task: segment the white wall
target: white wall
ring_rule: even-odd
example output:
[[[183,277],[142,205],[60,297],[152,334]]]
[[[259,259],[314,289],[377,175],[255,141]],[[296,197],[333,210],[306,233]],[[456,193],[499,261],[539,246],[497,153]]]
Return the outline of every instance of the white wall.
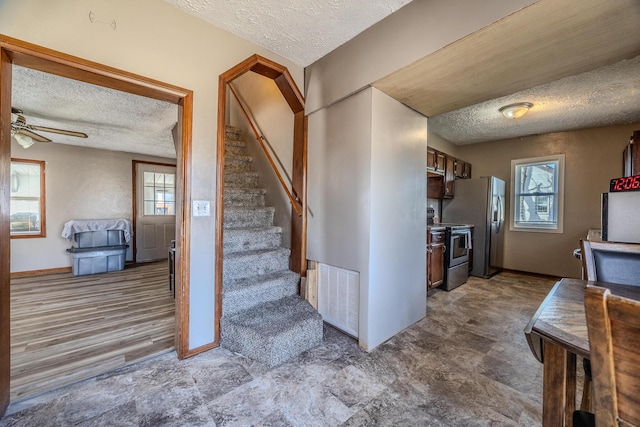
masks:
[[[39,160],[45,160],[45,174],[46,238],[27,238],[11,239],[11,272],[51,269],[72,266],[71,257],[65,250],[73,245],[61,235],[65,222],[74,219],[103,219],[122,218],[132,220],[132,159],[172,164],[176,160],[143,155],[77,147],[52,143],[47,144],[37,143],[26,150],[12,141],[12,158]],[[127,259],[132,260],[132,242],[129,242],[130,247],[127,254]]]
[[[413,0],[413,1],[309,66],[305,70],[305,82],[306,112],[310,113],[333,103],[443,47],[535,2],[535,0],[488,0],[480,1],[458,0]]]
[[[308,151],[309,164],[308,169],[308,199],[314,215],[308,215],[308,242],[307,255],[309,259],[360,272],[362,282],[366,283],[369,263],[369,226],[371,179],[371,90],[365,90],[326,109],[321,110],[309,116],[308,131],[309,146]]]
[[[232,84],[258,125],[258,130],[268,141],[282,164],[270,153],[289,190],[291,190],[291,182],[286,178],[292,176],[294,116],[289,106],[273,80],[252,72],[248,72],[236,79]],[[253,157],[253,167],[260,175],[260,185],[267,189],[266,204],[275,208],[274,224],[282,228],[283,245],[290,248],[291,232],[291,204],[268,160],[256,138],[247,120],[239,107],[235,98],[230,94],[229,98],[230,106],[230,124],[241,129],[247,144],[248,154]]]
[[[218,76],[256,52],[287,67],[298,85],[302,87],[303,71],[299,66],[251,43],[183,12],[163,1],[153,0],[58,0],[54,1],[34,0],[0,1],[0,33],[52,49],[189,89],[194,90],[193,121],[193,135],[191,197],[196,200],[211,200],[214,213]],[[214,216],[193,218],[191,222],[189,321],[189,349],[213,342],[215,313],[214,294]],[[90,22],[89,17],[91,11],[99,21],[116,21],[116,30],[106,24]]]
[[[370,267],[368,297],[369,348],[373,348],[422,318],[426,315],[426,168],[427,118],[404,106],[376,89],[372,89],[372,131],[370,232]]]
[[[426,118],[376,90],[369,88],[309,116],[309,201],[315,215],[309,217],[308,232],[308,259],[360,272],[360,346],[370,350],[426,315],[426,299]]]

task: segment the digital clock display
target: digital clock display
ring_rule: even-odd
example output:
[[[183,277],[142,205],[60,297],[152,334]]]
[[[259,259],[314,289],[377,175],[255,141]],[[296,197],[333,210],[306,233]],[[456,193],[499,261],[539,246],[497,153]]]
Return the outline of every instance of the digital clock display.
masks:
[[[611,180],[609,192],[639,191],[640,191],[640,175],[634,175],[636,176],[623,177]]]

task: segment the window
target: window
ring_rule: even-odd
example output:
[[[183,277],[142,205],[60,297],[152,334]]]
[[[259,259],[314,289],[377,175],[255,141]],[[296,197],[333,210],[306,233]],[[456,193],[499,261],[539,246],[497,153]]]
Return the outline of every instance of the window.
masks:
[[[526,159],[512,160],[511,165],[512,178],[511,183],[512,191],[511,198],[513,202],[511,222],[511,230],[518,231],[536,231],[561,233],[563,228],[562,220],[563,204],[564,154],[558,155]]]
[[[33,160],[12,159],[11,164],[10,191],[10,234],[11,238],[34,237],[46,237],[45,228],[45,190],[44,186],[45,162]]]
[[[144,215],[155,216],[175,215],[175,174],[148,172],[144,172],[143,176],[144,194]]]

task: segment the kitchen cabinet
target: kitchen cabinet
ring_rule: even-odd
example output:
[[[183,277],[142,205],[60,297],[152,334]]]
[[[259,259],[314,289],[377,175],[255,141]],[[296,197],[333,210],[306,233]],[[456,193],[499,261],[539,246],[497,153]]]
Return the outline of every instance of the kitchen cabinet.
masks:
[[[471,164],[468,163],[461,160],[456,160],[455,165],[455,178],[458,179],[467,179],[471,178]]]
[[[640,174],[640,130],[638,130],[633,132],[629,142],[623,153],[623,176],[632,176]]]
[[[442,199],[443,197],[444,185],[443,180],[444,182],[444,176],[428,175],[427,178],[427,198],[434,199]]]
[[[430,227],[427,232],[427,291],[433,288],[441,285],[444,281],[444,263],[445,241],[445,227]]]
[[[471,178],[471,164],[455,158],[432,148],[427,148],[427,156],[428,198],[441,199],[453,198],[455,194],[455,180]]]
[[[431,148],[427,148],[427,170],[441,175],[445,173],[445,165],[446,163],[445,154],[436,150]]]
[[[455,189],[455,167],[456,159],[452,157],[446,156],[445,159],[444,185],[443,198],[450,198],[454,197]]]

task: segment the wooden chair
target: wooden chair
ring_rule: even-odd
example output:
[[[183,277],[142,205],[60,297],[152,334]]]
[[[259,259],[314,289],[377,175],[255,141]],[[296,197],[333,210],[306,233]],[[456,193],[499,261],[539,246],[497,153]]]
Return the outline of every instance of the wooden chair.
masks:
[[[626,284],[640,286],[640,245],[632,244],[581,240],[581,256],[583,267],[584,280]],[[585,376],[584,375],[583,392],[581,404],[581,411],[591,411],[591,368],[589,359],[585,359],[583,363]]]
[[[595,424],[593,418],[584,417],[584,413],[577,412],[574,416],[574,425],[621,426],[640,426],[640,302],[612,294],[605,288],[588,285],[585,290],[585,310],[587,321],[594,391]],[[578,424],[586,420],[587,424]]]

